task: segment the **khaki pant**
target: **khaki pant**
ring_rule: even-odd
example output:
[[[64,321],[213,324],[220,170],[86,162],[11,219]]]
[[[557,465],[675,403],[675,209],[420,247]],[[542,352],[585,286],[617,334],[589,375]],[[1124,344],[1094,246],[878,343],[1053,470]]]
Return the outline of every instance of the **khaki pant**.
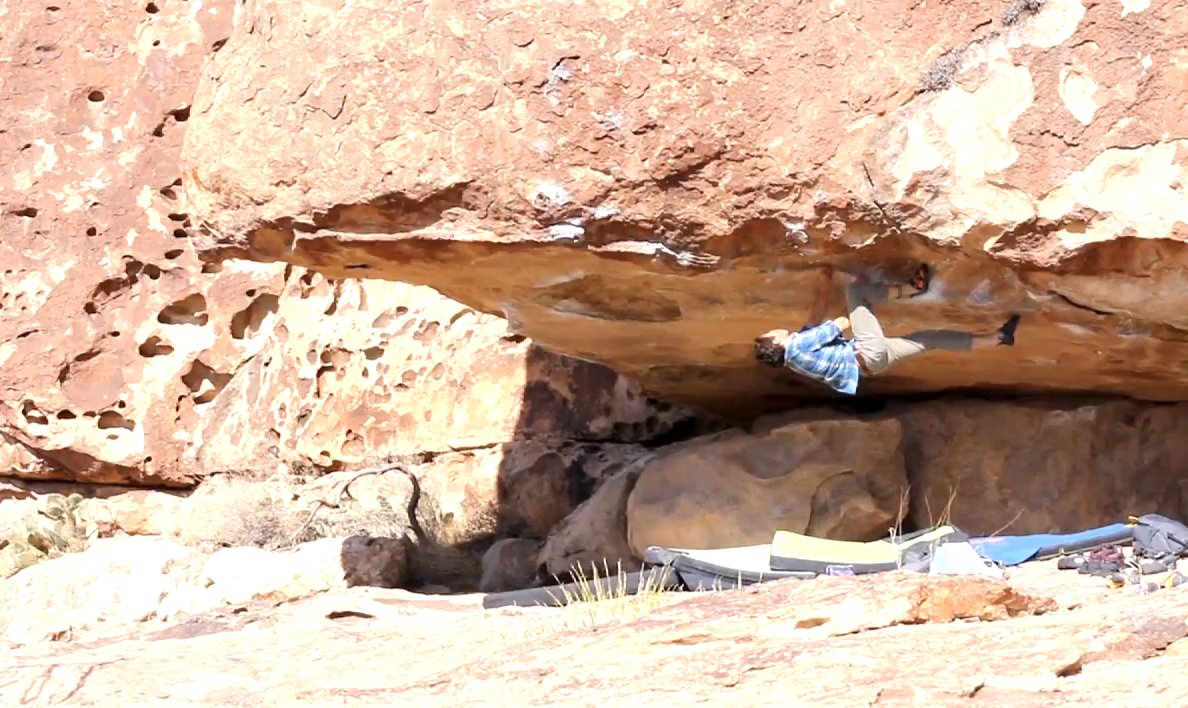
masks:
[[[928,330],[914,332],[903,337],[886,337],[872,309],[873,304],[886,302],[888,297],[888,285],[878,282],[864,282],[856,280],[847,287],[846,296],[856,353],[868,372],[872,375],[882,373],[899,361],[919,353],[936,349],[964,352],[972,348],[972,335],[968,332],[948,330]]]

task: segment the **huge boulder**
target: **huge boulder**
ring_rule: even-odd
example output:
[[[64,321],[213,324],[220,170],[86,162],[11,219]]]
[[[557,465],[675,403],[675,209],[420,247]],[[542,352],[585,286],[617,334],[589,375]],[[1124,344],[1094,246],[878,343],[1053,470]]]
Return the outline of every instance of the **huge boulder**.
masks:
[[[1129,516],[1155,512],[1188,519],[1184,482],[1188,477],[1188,405],[1148,405],[1126,402],[984,401],[959,399],[902,407],[895,413],[903,428],[905,464],[912,485],[911,519],[920,526],[950,520],[969,534],[1067,532],[1124,521]]]
[[[193,480],[192,470],[178,463],[186,444],[175,423],[214,391],[203,358],[238,311],[280,287],[283,268],[240,263],[202,275],[190,241],[191,228],[177,160],[200,64],[229,36],[236,5],[232,0],[213,0],[200,12],[184,3],[134,3],[17,1],[4,4],[0,53],[0,152],[7,157],[0,178],[0,459],[0,471],[25,477],[181,485]],[[242,358],[252,341],[226,342]]]
[[[1025,314],[1017,348],[922,356],[863,386],[868,394],[978,388],[1036,392],[1098,391],[1169,401],[1187,397],[1185,317],[1176,304],[1188,264],[1183,131],[1188,82],[1178,54],[1188,30],[1176,4],[1048,2],[753,4],[731,7],[655,4],[447,2],[396,7],[380,0],[292,3],[262,0],[243,7],[228,44],[206,65],[186,135],[183,170],[207,258],[282,260],[338,276],[355,275],[424,283],[483,312],[501,314],[546,348],[609,364],[665,397],[748,416],[819,392],[790,373],[763,370],[751,359],[749,341],[768,327],[802,324],[821,264],[852,272],[883,268],[892,276],[913,259],[932,261],[937,275],[929,296],[880,309],[890,332],[939,327],[991,329],[1011,310]]]
[[[627,500],[626,515],[629,544],[635,555],[641,558],[648,547],[713,548],[770,543],[775,530],[788,530],[823,537],[851,540],[872,540],[899,526],[907,511],[907,479],[904,471],[900,425],[897,421],[821,420],[806,422],[766,420],[753,432],[732,431],[672,446],[646,462]]]
[[[31,479],[187,487],[211,472],[299,466],[332,469],[402,455],[490,447],[531,436],[553,439],[637,440],[664,433],[683,414],[671,406],[657,406],[633,385],[602,366],[547,353],[498,319],[446,298],[430,288],[398,283],[331,280],[303,269],[244,261],[204,265],[196,258],[192,237],[198,232],[178,161],[201,65],[224,46],[245,5],[232,0],[138,3],[16,0],[3,5],[0,43],[0,153],[7,157],[0,175],[0,474]]]
[[[562,578],[572,574],[588,577],[620,572],[632,572],[639,569],[642,557],[634,552],[628,540],[627,508],[629,497],[649,456],[645,456],[619,470],[602,485],[567,517],[555,527],[538,555],[538,572],[544,578]]]

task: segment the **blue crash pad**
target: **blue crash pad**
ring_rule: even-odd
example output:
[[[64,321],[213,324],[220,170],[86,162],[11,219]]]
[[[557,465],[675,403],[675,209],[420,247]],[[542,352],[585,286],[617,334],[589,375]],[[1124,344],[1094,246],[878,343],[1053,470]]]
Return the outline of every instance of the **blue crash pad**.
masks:
[[[1122,522],[1075,533],[1057,534],[1005,535],[972,538],[969,543],[984,557],[1007,566],[1017,565],[1030,560],[1036,560],[1055,556],[1068,552],[1074,552],[1112,543],[1119,543],[1132,540],[1132,527]]]

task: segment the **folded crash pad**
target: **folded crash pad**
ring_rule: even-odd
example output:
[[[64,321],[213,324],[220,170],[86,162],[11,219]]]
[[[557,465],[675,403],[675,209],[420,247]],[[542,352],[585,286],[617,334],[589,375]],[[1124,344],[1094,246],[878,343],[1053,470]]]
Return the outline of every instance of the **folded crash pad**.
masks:
[[[771,548],[770,566],[773,570],[802,571],[825,573],[830,566],[849,567],[856,574],[888,571],[903,567],[907,556],[914,551],[924,551],[936,543],[967,538],[954,527],[946,525],[906,535],[867,542],[841,541],[809,536],[788,531],[776,531]]]
[[[1008,566],[1017,565],[1030,560],[1040,560],[1057,556],[1066,553],[1081,551],[1109,544],[1127,543],[1132,540],[1132,527],[1122,522],[1078,532],[1059,534],[1002,535],[971,538],[970,543],[981,556]]]
[[[648,547],[644,559],[646,564],[672,567],[684,588],[691,591],[732,589],[753,584],[788,578],[805,579],[815,577],[816,573],[772,570],[769,566],[771,544],[760,544],[751,546],[710,549],[681,549],[658,547]]]

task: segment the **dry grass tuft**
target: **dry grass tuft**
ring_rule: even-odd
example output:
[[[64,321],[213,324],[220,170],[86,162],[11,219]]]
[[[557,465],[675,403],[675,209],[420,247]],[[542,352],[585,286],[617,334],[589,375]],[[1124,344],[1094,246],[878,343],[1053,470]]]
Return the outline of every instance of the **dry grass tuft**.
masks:
[[[606,626],[630,621],[646,615],[662,607],[687,597],[687,593],[667,592],[662,584],[649,578],[644,581],[633,594],[628,592],[627,573],[619,566],[612,572],[605,563],[601,575],[596,566],[590,576],[582,569],[575,569],[573,584],[577,585],[576,591],[560,588],[560,598],[566,602],[565,606],[550,612],[541,633],[587,631]]]
[[[942,509],[938,518],[934,520],[932,516],[932,511],[927,496],[923,497],[926,512],[929,518],[929,526],[934,528],[952,523],[952,507],[959,490],[960,481],[956,487],[951,487],[945,506]]]

